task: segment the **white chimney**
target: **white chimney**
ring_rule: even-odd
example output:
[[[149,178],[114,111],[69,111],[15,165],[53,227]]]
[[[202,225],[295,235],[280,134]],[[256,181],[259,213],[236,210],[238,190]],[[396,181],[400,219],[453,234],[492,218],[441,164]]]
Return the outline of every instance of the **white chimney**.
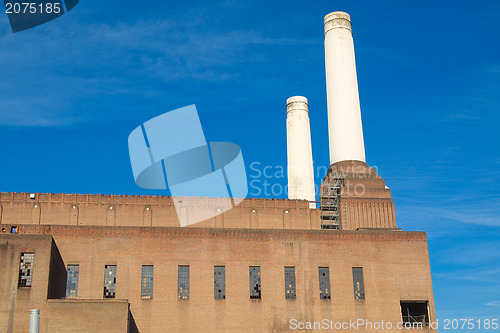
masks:
[[[310,125],[308,111],[308,103],[307,98],[300,96],[295,96],[287,99],[287,143],[288,173],[288,199],[301,199],[310,201],[310,208],[316,208],[315,199],[314,176],[311,142]]]
[[[330,151],[330,164],[342,161],[353,160],[365,162],[365,152],[359,98],[355,59],[350,17],[346,12],[334,12],[325,16],[324,20],[325,40],[325,57],[329,137]]]

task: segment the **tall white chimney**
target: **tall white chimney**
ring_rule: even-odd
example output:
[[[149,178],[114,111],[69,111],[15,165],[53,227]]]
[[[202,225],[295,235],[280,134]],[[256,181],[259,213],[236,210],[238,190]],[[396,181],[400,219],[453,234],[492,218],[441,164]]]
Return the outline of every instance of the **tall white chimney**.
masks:
[[[307,98],[300,96],[295,96],[287,99],[287,143],[288,173],[288,199],[302,199],[310,201],[310,208],[316,208],[315,199],[314,176],[311,142],[310,125],[308,111],[308,103]]]
[[[350,15],[344,12],[334,12],[325,16],[324,20],[325,42],[325,57],[326,75],[329,141],[330,147],[330,164],[342,161],[353,160],[365,162],[365,153],[356,70],[354,49],[351,26]]]

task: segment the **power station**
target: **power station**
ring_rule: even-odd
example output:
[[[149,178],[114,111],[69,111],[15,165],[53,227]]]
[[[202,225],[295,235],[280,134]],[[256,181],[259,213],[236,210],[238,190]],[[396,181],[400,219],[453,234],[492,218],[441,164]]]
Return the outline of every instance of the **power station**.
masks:
[[[221,198],[189,197],[182,199],[187,213],[197,206],[218,213],[199,223],[181,227],[172,197],[160,196],[24,193],[0,193],[0,254],[3,259],[0,268],[0,332],[209,332],[287,332],[299,330],[318,331],[402,332],[417,328],[424,332],[435,332],[430,323],[436,319],[426,232],[404,231],[397,227],[391,192],[375,169],[366,164],[351,22],[348,13],[334,12],[325,16],[325,57],[330,157],[331,164],[320,188],[319,199],[315,195],[309,111],[308,99],[302,96],[292,96],[286,102],[286,122],[289,199],[246,199],[233,208],[220,214],[224,202]]]

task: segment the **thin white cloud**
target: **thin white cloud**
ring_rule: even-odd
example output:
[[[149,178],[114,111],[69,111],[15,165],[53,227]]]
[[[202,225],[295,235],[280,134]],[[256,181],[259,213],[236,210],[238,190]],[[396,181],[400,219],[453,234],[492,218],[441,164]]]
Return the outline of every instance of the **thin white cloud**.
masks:
[[[472,225],[478,225],[500,227],[500,207],[499,198],[495,198],[485,199],[469,198],[469,200],[458,200],[451,204],[444,204],[443,201],[434,201],[424,200],[410,204],[404,203],[399,204],[396,211],[398,215],[402,215],[402,219],[411,221],[404,221],[405,223],[414,222],[411,224],[416,224],[415,220],[422,221],[426,221],[425,225],[420,225],[422,228],[437,223],[437,227],[440,228],[442,224],[452,222],[456,224],[461,223]],[[397,219],[401,222],[401,219]]]
[[[441,273],[433,273],[433,278],[445,278],[449,280],[458,280],[479,282],[483,282],[488,283],[493,287],[499,284],[496,278],[500,272],[500,268],[496,268],[492,269],[487,267],[476,269],[457,269],[451,272]]]
[[[317,41],[282,38],[270,38],[257,31],[238,30],[232,31],[213,31],[202,19],[196,19],[184,24],[180,21],[157,20],[143,21],[127,24],[83,24],[76,22],[66,26],[51,24],[23,34],[6,33],[0,36],[0,62],[7,64],[0,75],[0,81],[6,86],[0,93],[2,104],[0,111],[0,125],[15,126],[63,126],[93,119],[98,120],[116,113],[127,118],[129,105],[112,105],[104,110],[102,105],[90,106],[90,100],[105,103],[110,98],[127,99],[133,96],[137,99],[158,96],[161,88],[163,95],[170,95],[178,101],[183,101],[182,91],[175,90],[179,84],[190,85],[196,84],[242,82],[249,79],[247,74],[243,79],[235,67],[246,68],[245,63],[263,63],[262,67],[271,65],[275,59],[267,59],[265,52],[257,52],[262,47],[290,46],[311,44]],[[164,84],[174,87],[168,90],[159,86]]]
[[[451,264],[455,266],[467,266],[471,267],[486,266],[493,262],[500,262],[500,243],[497,241],[489,241],[481,240],[483,241],[466,242],[462,242],[457,245],[450,245],[450,247],[440,250],[439,254],[436,258],[437,261],[444,264]]]
[[[495,307],[500,307],[500,301],[493,301],[485,303],[486,306]]]

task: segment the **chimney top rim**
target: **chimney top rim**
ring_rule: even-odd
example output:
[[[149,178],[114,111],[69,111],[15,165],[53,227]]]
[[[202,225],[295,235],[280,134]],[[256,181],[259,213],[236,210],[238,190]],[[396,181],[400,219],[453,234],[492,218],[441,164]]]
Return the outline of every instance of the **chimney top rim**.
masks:
[[[336,19],[344,19],[350,22],[351,22],[350,17],[351,16],[347,13],[342,11],[335,11],[328,14],[324,17],[324,23],[326,23],[329,21]]]
[[[302,96],[291,96],[293,97],[289,97],[286,101],[286,105],[288,106],[290,104],[298,102],[304,103],[308,105],[308,99],[306,97]]]
[[[290,112],[295,111],[305,111],[306,113],[310,112],[308,110],[308,101],[306,97],[302,96],[293,96],[289,98],[288,98],[286,102],[287,116],[288,116]]]

